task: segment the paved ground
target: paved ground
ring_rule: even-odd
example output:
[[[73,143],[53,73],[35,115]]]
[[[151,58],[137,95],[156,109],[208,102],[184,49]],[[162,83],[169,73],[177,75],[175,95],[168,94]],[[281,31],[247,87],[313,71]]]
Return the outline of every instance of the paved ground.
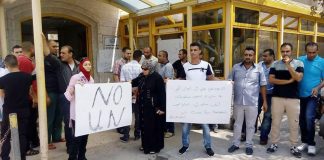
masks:
[[[245,151],[244,144],[241,144],[241,149],[237,151],[233,154],[229,154],[227,151],[232,137],[232,131],[228,130],[221,130],[217,133],[211,133],[215,155],[214,157],[208,157],[205,153],[204,149],[202,146],[202,130],[191,130],[191,139],[190,150],[183,155],[178,155],[178,150],[181,145],[181,135],[180,124],[176,125],[176,136],[165,140],[165,147],[158,155],[146,155],[139,151],[140,144],[140,140],[138,141],[130,140],[129,143],[123,143],[119,141],[119,134],[114,131],[110,131],[93,134],[89,136],[87,155],[88,160],[154,160],[156,159],[161,160],[165,159],[174,160],[214,160],[220,159],[225,160],[233,160],[252,159],[261,160],[265,159],[282,160],[298,159],[293,157],[292,157],[289,151],[288,132],[287,133],[288,127],[285,119],[282,126],[281,139],[281,143],[279,144],[279,148],[277,152],[273,154],[266,154],[266,147],[258,144],[259,133],[255,134],[254,139],[255,144],[254,149],[254,156],[246,156]],[[54,160],[63,160],[68,158],[65,149],[65,143],[56,144],[57,149],[49,151],[49,159]],[[311,157],[304,153],[301,159],[324,160],[324,140],[316,135],[317,149],[318,153],[315,157]],[[32,157],[28,157],[27,160],[36,160],[40,159],[38,155]]]

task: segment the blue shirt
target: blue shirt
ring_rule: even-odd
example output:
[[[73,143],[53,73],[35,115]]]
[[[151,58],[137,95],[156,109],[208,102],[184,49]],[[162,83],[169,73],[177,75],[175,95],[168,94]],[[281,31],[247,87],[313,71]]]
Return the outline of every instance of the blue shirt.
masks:
[[[262,68],[264,72],[266,78],[267,84],[267,88],[266,86],[267,90],[267,94],[272,94],[273,90],[273,86],[270,82],[269,84],[269,76],[270,68],[272,67],[267,67],[265,63],[262,61],[258,63],[258,66]]]
[[[304,64],[304,74],[302,79],[299,84],[299,96],[302,97],[306,97],[311,96],[312,90],[315,87],[319,85],[324,78],[324,59],[317,55],[312,61],[308,60],[306,55],[299,57],[299,60],[303,62]]]
[[[258,100],[260,88],[260,86],[264,86],[267,85],[266,77],[262,68],[256,66],[256,64],[253,64],[250,68],[246,69],[243,63],[238,63],[233,66],[232,71],[228,78],[230,80],[234,81],[234,105],[241,106],[257,106],[258,104]]]
[[[173,73],[173,68],[172,64],[168,62],[169,63],[164,64],[158,63],[156,66],[155,71],[159,73],[162,77],[164,79],[168,78],[169,79],[173,79],[174,74]]]

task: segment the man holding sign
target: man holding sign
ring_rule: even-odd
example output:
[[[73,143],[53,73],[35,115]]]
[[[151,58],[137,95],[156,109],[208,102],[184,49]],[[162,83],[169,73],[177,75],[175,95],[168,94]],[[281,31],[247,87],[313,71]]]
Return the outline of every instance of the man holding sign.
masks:
[[[190,48],[191,62],[188,62],[183,65],[184,70],[184,74],[179,76],[182,79],[197,81],[213,80],[217,79],[214,76],[211,65],[207,62],[200,59],[200,56],[202,53],[201,47],[199,43],[195,42],[190,44]],[[183,123],[182,130],[182,141],[183,147],[179,150],[179,154],[183,154],[184,153],[188,150],[189,146],[189,137],[191,125],[190,123]],[[211,141],[209,125],[207,124],[201,124],[203,131],[204,146],[206,150],[206,153],[210,156],[214,156],[214,153],[211,147]]]
[[[243,121],[245,116],[246,124],[246,155],[253,155],[253,144],[252,139],[254,134],[255,128],[255,123],[258,112],[258,96],[261,89],[261,94],[264,101],[263,106],[265,112],[267,108],[266,89],[267,81],[263,69],[254,64],[255,54],[254,48],[250,47],[246,47],[244,54],[244,58],[243,62],[234,65],[232,71],[228,79],[233,81],[234,85],[234,109],[233,113],[235,121],[234,126],[234,132],[232,146],[228,150],[229,154],[239,149],[241,133]]]

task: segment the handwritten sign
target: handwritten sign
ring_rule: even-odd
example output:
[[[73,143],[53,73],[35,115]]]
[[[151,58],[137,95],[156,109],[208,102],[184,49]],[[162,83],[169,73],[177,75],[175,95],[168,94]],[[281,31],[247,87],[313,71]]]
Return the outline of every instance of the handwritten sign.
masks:
[[[75,112],[76,116],[75,135],[79,136],[99,132],[130,125],[132,120],[132,107],[131,88],[131,84],[127,82],[123,83],[108,83],[86,84],[84,86],[76,85],[75,90],[75,95],[76,101]]]
[[[200,81],[178,80],[168,80],[166,88],[167,90],[167,107],[166,112],[167,122],[197,123],[200,124],[228,124],[230,120],[232,93],[232,83],[229,81]]]

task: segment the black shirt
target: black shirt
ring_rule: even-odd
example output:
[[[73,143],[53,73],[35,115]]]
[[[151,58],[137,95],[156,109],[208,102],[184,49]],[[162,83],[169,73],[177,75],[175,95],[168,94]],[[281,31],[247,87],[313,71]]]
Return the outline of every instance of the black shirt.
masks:
[[[16,112],[20,110],[29,110],[30,101],[29,94],[29,90],[32,83],[32,79],[31,75],[23,72],[12,72],[0,78],[0,89],[4,90],[5,95],[4,100],[3,108],[3,112],[7,114],[12,112]]]
[[[172,65],[176,73],[176,78],[186,77],[185,76],[183,65],[181,61],[182,60],[178,60],[176,61],[172,64]]]
[[[49,56],[44,57],[45,78],[45,83],[47,92],[50,92],[59,93],[58,74],[59,76],[60,68],[60,62],[58,58],[51,54],[47,55]]]

